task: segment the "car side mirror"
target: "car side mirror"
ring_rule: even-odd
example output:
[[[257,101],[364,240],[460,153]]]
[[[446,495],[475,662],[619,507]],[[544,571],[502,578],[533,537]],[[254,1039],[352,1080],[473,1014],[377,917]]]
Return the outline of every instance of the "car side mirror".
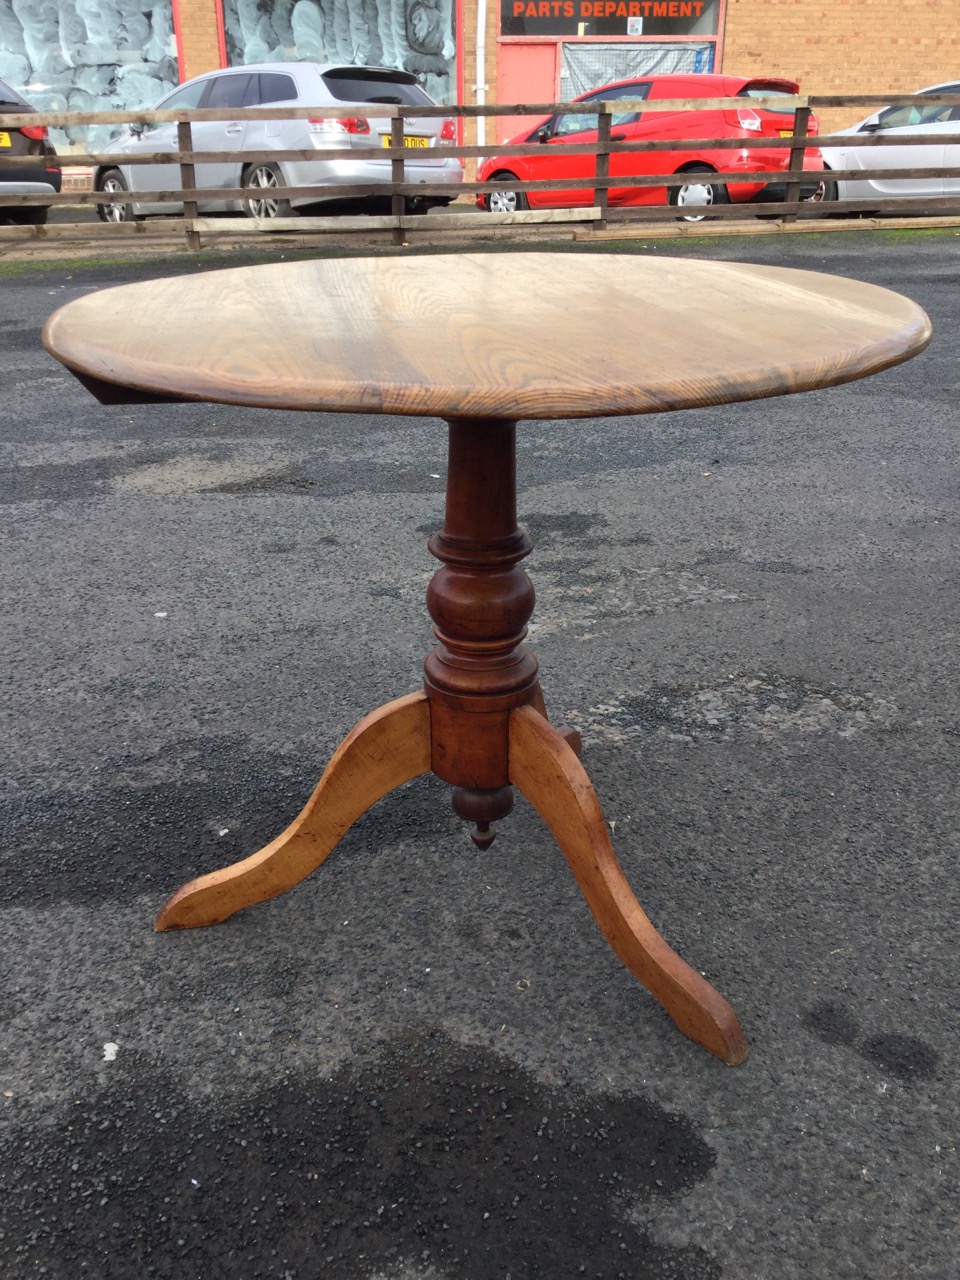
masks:
[[[131,134],[137,137],[141,137],[145,130],[145,126],[141,123],[137,122],[131,122],[128,127]]]
[[[873,133],[879,131],[881,126],[879,121],[868,121],[861,125],[858,132],[869,133]]]
[[[542,144],[547,143],[551,135],[548,127],[541,127],[536,134],[537,140]]]

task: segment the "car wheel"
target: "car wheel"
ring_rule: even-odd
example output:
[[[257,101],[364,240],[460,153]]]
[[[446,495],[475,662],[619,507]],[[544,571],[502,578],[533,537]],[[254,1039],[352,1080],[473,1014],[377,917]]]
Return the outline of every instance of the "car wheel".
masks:
[[[484,199],[484,206],[487,211],[494,213],[511,213],[529,209],[529,203],[525,194],[512,187],[506,187],[503,189],[487,193]],[[518,181],[515,174],[505,171],[493,174],[492,182],[514,183]]]
[[[97,215],[103,221],[109,223],[129,222],[134,220],[134,213],[132,204],[114,203],[97,205]],[[111,169],[98,176],[96,186],[97,190],[110,193],[126,192],[129,188],[121,172],[116,169]]]
[[[837,185],[833,180],[823,177],[809,194],[800,196],[800,204],[822,204],[836,201],[838,197]],[[775,214],[758,214],[757,219],[777,221],[783,215]],[[825,209],[821,216],[836,217],[843,215]]]
[[[406,197],[406,212],[412,214],[428,214],[432,209],[445,208],[452,202],[453,197]]]
[[[682,172],[689,177],[689,181],[682,186],[669,188],[669,204],[685,211],[680,215],[685,222],[701,222],[709,216],[707,210],[713,206],[728,203],[729,198],[725,186],[705,179],[703,175],[715,175],[715,171],[706,166],[692,166]]]
[[[826,178],[822,178],[812,193],[801,198],[801,203],[811,203],[816,204],[837,200],[837,190],[836,183]]]
[[[837,182],[827,176],[830,171],[825,169],[824,174],[813,193],[804,199],[803,203],[811,203],[829,205],[835,204],[839,197]],[[831,208],[823,210],[823,216],[835,218],[842,217],[849,217],[849,214]]]
[[[243,205],[244,211],[248,217],[255,218],[293,217],[294,212],[289,201],[276,196],[276,189],[284,184],[281,173],[276,165],[269,163],[264,163],[250,166],[241,183],[245,187],[261,188],[262,194],[259,198],[244,200]]]
[[[23,206],[15,209],[10,209],[5,213],[13,225],[43,225],[48,221],[48,206]]]

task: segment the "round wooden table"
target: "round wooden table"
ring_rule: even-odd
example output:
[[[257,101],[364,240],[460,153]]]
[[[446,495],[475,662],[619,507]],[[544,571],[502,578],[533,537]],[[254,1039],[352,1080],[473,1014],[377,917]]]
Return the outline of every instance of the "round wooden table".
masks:
[[[393,701],[362,719],[338,749],[300,816],[269,845],[233,866],[198,878],[176,891],[157,916],[158,930],[208,925],[294,886],[320,864],[363,811],[399,784],[430,770],[452,785],[455,810],[476,825],[472,837],[482,849],[493,839],[490,823],[508,814],[518,787],[550,826],[604,935],[623,962],[665,1007],[683,1032],[728,1063],[743,1062],[748,1049],[730,1004],[663,941],[635,898],[617,862],[595,793],[578,758],[579,737],[547,720],[534,654],[523,643],[534,604],[534,590],[520,563],[532,547],[516,518],[515,437],[517,420],[641,414],[787,394],[853,380],[910,358],[929,343],[930,323],[920,307],[893,292],[849,279],[775,267],[653,257],[546,253],[504,253],[323,260],[232,269],[121,286],[85,296],[57,311],[44,326],[44,344],[105,403],[197,400],[282,409],[439,416],[450,424],[445,523],[428,544],[441,565],[427,589],[427,605],[438,643],[424,662],[424,690]]]

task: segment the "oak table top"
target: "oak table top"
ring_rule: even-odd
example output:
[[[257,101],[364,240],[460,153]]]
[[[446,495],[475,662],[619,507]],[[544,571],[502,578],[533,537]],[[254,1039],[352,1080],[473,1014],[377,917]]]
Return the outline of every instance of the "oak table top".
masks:
[[[551,829],[602,932],[618,956],[689,1037],[730,1065],[748,1056],[742,1029],[728,1001],[665,942],[639,904],[614,854],[609,830],[579,755],[579,734],[550,723],[535,658],[524,642],[534,605],[534,588],[519,564],[532,547],[516,516],[516,425],[519,418],[569,418],[648,413],[779,395],[827,386],[871,374],[919,353],[930,339],[930,324],[920,307],[888,290],[842,278],[784,268],[639,256],[511,253],[324,260],[241,268],[127,285],[81,297],[55,313],[44,327],[44,343],[103,401],[196,400],[285,409],[440,416],[449,422],[449,448],[444,523],[428,544],[440,564],[425,597],[437,644],[423,662],[423,690],[398,698],[364,717],[338,748],[304,809],[274,841],[231,866],[201,876],[176,890],[156,919],[158,930],[206,926],[293,887],[322,863],[352,824],[384,794],[427,771],[449,783],[455,812],[475,825],[471,839],[483,851],[520,790]]]
[[[896,293],[854,280],[787,268],[633,255],[507,253],[320,260],[229,269],[121,286],[79,298],[49,318],[43,342],[62,362],[87,378],[160,397],[266,407],[449,417],[546,418],[648,413],[798,392],[862,377],[908,358],[925,347],[931,329],[922,309]]]

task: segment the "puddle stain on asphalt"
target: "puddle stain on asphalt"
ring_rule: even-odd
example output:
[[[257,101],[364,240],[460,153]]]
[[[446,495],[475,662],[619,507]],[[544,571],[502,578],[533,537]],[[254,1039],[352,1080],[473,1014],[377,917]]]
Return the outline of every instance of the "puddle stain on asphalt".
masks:
[[[837,1002],[823,1001],[802,1012],[801,1021],[804,1026],[828,1045],[840,1045],[854,1050],[874,1065],[903,1082],[931,1079],[936,1073],[939,1063],[939,1054],[920,1038],[896,1033],[879,1033],[861,1040],[861,1030],[855,1018],[845,1006]]]
[[[26,1128],[10,1109],[0,1152],[8,1177],[0,1208],[0,1262],[56,1277],[99,1274],[122,1280],[152,1276],[324,1277],[333,1280],[422,1272],[460,1280],[561,1276],[639,1280],[719,1280],[721,1269],[702,1248],[663,1246],[625,1220],[629,1205],[682,1193],[710,1173],[715,1155],[689,1120],[640,1097],[588,1094],[538,1081],[515,1064],[484,1049],[459,1047],[437,1032],[382,1047],[377,1059],[347,1065],[330,1080],[292,1077],[243,1100],[216,1095],[192,1101],[165,1071],[124,1051],[104,1073],[98,1091],[56,1123]]]
[[[790,734],[816,734],[851,739],[868,732],[894,732],[903,730],[897,705],[872,693],[812,684],[795,675],[760,671],[748,674],[734,673],[712,683],[693,683],[683,686],[653,685],[646,689],[614,696],[585,714],[571,715],[586,733],[618,743],[657,734],[679,742],[731,741],[736,737],[768,740]]]

